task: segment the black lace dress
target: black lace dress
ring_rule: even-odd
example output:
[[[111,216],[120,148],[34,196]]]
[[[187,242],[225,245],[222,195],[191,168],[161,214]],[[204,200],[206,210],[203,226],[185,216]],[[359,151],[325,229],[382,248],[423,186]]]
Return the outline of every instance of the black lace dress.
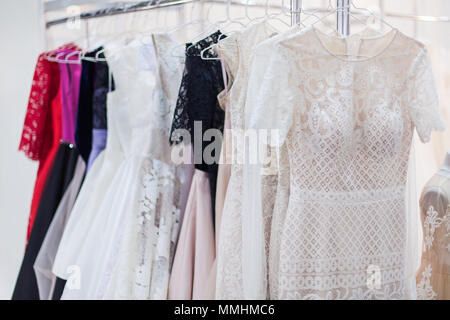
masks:
[[[224,78],[220,60],[205,60],[201,58],[201,52],[213,44],[226,37],[219,30],[213,34],[202,40],[194,44],[190,43],[186,44],[186,57],[185,66],[176,107],[170,135],[171,143],[181,143],[184,137],[178,134],[178,129],[183,129],[189,132],[194,152],[195,168],[207,172],[209,177],[212,205],[213,211],[215,207],[215,198],[218,167],[222,138],[217,136],[213,136],[210,141],[203,141],[202,137],[208,129],[216,129],[223,133],[224,123],[224,110],[220,107],[217,96],[224,88]],[[215,147],[211,153],[215,161],[212,163],[207,159],[202,156],[206,147],[213,143]],[[204,53],[204,57],[213,58],[217,57],[216,53],[211,49]],[[194,132],[200,131],[202,136],[194,135]],[[201,123],[201,131],[193,128],[198,128]],[[195,146],[201,143],[201,148]]]

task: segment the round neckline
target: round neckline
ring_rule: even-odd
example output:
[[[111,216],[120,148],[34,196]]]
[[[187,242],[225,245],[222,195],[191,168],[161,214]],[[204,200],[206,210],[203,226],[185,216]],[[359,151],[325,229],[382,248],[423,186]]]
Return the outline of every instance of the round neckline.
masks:
[[[324,36],[330,38],[337,40],[345,40],[344,37],[329,35],[319,30],[313,25],[311,28],[314,35],[317,40],[322,48],[330,55],[334,57],[339,60],[346,62],[366,62],[375,59],[380,56],[384,54],[388,50],[389,50],[392,45],[396,39],[400,31],[396,28],[393,28],[388,32],[378,36],[362,38],[364,40],[370,40],[381,39],[387,37],[393,33],[392,39],[389,42],[381,51],[374,55],[366,58],[358,59],[348,59],[340,57],[339,55],[332,52],[323,42],[319,34],[319,33]]]

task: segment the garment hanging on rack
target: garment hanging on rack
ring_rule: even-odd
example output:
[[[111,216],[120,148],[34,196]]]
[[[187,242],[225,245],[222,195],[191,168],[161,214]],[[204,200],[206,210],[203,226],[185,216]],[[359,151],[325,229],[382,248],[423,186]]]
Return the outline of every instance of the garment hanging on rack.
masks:
[[[91,166],[71,212],[65,212],[68,218],[53,265],[53,273],[61,279],[66,279],[69,266],[74,265],[69,261],[73,261],[78,253],[92,222],[99,210],[108,186],[112,182],[115,171],[119,166],[123,158],[120,145],[117,139],[115,130],[109,130],[111,124],[107,124],[109,131],[106,148],[103,152],[103,134],[97,142],[94,141],[94,122],[103,126],[105,121],[111,122],[105,117],[105,112],[110,112],[106,106],[108,104],[103,98],[105,88],[109,87],[109,77],[106,63],[97,64],[89,61],[83,61],[83,66],[80,90],[80,101],[77,122],[76,137],[86,165],[90,162]],[[86,55],[91,58],[104,48],[100,47]],[[95,107],[98,112],[94,112],[94,92],[97,92]],[[60,280],[57,286],[60,290],[62,285]],[[110,139],[109,134],[114,135]],[[97,151],[101,153],[96,156]]]
[[[176,108],[171,130],[171,142],[179,143],[183,140],[177,136],[176,131],[180,129],[187,130],[191,136],[191,144],[194,149],[195,168],[199,170],[208,172],[210,183],[210,191],[212,198],[212,207],[214,207],[216,187],[217,171],[218,167],[217,160],[212,164],[208,164],[202,156],[205,149],[211,142],[199,139],[197,144],[201,142],[201,147],[195,150],[194,142],[195,136],[194,127],[201,124],[201,130],[197,133],[203,137],[208,129],[217,129],[223,132],[224,116],[224,112],[220,107],[217,101],[217,96],[223,89],[223,79],[221,66],[219,60],[203,60],[200,56],[202,50],[217,42],[222,39],[227,37],[218,31],[195,44],[190,43],[186,44],[186,65],[180,89],[180,93]],[[215,54],[212,52],[207,56],[215,58]],[[218,144],[219,152],[221,144],[220,140]],[[213,156],[218,158],[219,154],[213,154]]]
[[[106,61],[102,61],[92,62],[88,60],[82,60],[82,70],[80,87],[79,100],[75,138],[77,147],[87,166],[88,171],[95,160],[105,147],[107,138],[106,101],[106,96],[109,89],[109,69]],[[99,51],[103,50],[102,46],[90,52],[86,53],[86,57],[90,58],[94,58]],[[111,91],[114,90],[114,80],[111,75]],[[99,53],[99,58],[105,58],[103,53]]]
[[[168,283],[179,230],[180,208],[185,206],[181,191],[181,179],[185,176],[184,167],[175,165],[170,158],[169,136],[182,70],[183,59],[173,57],[169,52],[176,44],[172,36],[165,34],[152,34],[150,42],[143,46],[126,48],[122,56],[113,61],[112,69],[126,69],[121,72],[123,88],[126,92],[136,67],[146,72],[150,82],[149,90],[141,91],[145,102],[139,115],[139,123],[146,124],[135,143],[141,147],[137,155],[143,155],[137,168],[138,182],[134,200],[128,210],[130,214],[126,218],[123,230],[123,236],[120,246],[112,258],[116,260],[115,264],[110,263],[100,285],[99,296],[108,299],[167,299]],[[121,82],[117,80],[117,89]],[[131,67],[130,71],[125,71]]]
[[[60,77],[62,80],[61,84],[62,95],[61,93],[62,113],[62,122],[63,122],[61,139],[65,142],[75,144],[75,131],[77,114],[81,71],[81,65],[77,63],[59,63]],[[68,50],[66,54],[73,52],[73,50]],[[74,60],[71,56],[69,59]]]
[[[243,297],[242,276],[242,257],[241,242],[242,236],[241,232],[242,210],[242,164],[233,163],[221,220],[218,245],[216,299],[239,299]],[[228,38],[221,41],[217,49],[219,54],[223,58],[234,77],[234,81],[229,93],[230,105],[229,109],[231,126],[233,130],[244,130],[244,115],[246,92],[250,68],[253,57],[253,47],[271,36],[275,33],[268,23],[264,21],[249,27],[241,33],[235,33]],[[242,145],[232,144],[233,152],[238,155],[243,153]]]
[[[226,73],[226,82],[225,89],[218,94],[217,98],[219,103],[225,114],[224,121],[224,131],[221,149],[220,153],[220,157],[217,175],[217,179],[215,208],[215,235],[214,239],[215,243],[215,258],[213,264],[208,272],[208,276],[204,291],[201,296],[202,299],[207,300],[214,300],[216,295],[217,263],[217,254],[219,234],[221,227],[221,219],[225,200],[231,173],[231,166],[233,157],[232,152],[232,141],[231,126],[229,110],[229,96],[228,92],[233,82],[233,76],[223,61],[221,61],[223,68],[223,73]]]
[[[65,280],[58,278],[53,274],[52,269],[54,261],[63,232],[67,221],[76,199],[85,175],[86,166],[81,156],[78,156],[72,179],[60,202],[46,234],[38,255],[34,263],[34,271],[35,271],[40,300],[59,300],[65,285]]]
[[[249,32],[251,38],[256,39],[256,43],[250,43],[249,52],[242,51],[246,48],[246,40],[230,43],[223,41],[218,50],[224,60],[227,64],[231,74],[238,78],[238,84],[232,84],[230,91],[223,99],[227,106],[227,112],[230,112],[231,124],[231,129],[237,130],[245,128],[244,124],[245,102],[249,93],[245,90],[249,84],[250,73],[255,52],[254,47],[265,44],[268,53],[270,46],[277,41],[301,31],[301,26],[296,26],[279,35],[271,29],[269,20],[250,27],[242,33]],[[224,223],[228,226],[221,226],[221,232],[230,232],[227,236],[233,238],[234,246],[242,248],[242,230],[239,222],[236,222],[236,215],[241,217],[246,214],[242,209],[242,166],[233,162],[231,169],[231,179],[223,177],[228,187],[226,191],[224,202],[221,206],[216,206],[216,215],[223,216],[223,219],[230,220]],[[265,218],[265,230],[266,246],[268,250],[270,236],[271,214],[277,195],[277,176],[273,172],[264,177],[264,201],[263,206],[266,213]],[[237,261],[237,265],[233,270],[225,271],[225,275],[219,274],[218,278],[227,276],[235,280],[229,283],[228,293],[220,294],[232,294],[235,299],[240,299],[244,298],[242,272],[242,255]],[[232,162],[233,156],[242,154],[243,144],[236,144],[235,140],[231,141],[231,136],[226,140],[230,142],[223,157]],[[230,246],[230,250],[226,253],[220,249],[224,261],[230,259],[229,255],[233,250],[230,244],[226,244],[226,236],[220,241],[220,235],[215,238],[225,246]],[[262,62],[256,69],[264,74],[265,66]],[[232,100],[233,93],[240,98],[237,102]],[[231,231],[230,223],[238,223],[234,227],[235,232]],[[233,180],[234,187],[228,186],[228,179]],[[251,34],[260,32],[260,36],[255,36]],[[257,83],[253,83],[254,87],[258,87]],[[259,53],[266,52],[262,49]],[[236,104],[233,109],[232,103]],[[238,51],[242,55],[237,55]],[[240,102],[241,106],[237,107]]]
[[[85,137],[81,140],[82,146],[76,146],[77,152],[85,146],[86,140],[93,141],[91,151],[89,155],[90,165],[104,148],[106,143],[106,99],[103,97],[108,89],[108,71],[107,63],[103,61],[95,64],[81,64],[81,71],[73,72],[74,67],[70,68],[71,72],[67,74],[73,78],[62,84],[68,93],[64,106],[70,103],[68,110],[76,110],[77,106],[83,108],[80,112],[79,108],[76,117],[66,117],[63,128],[72,128],[70,135],[65,139],[69,140],[76,140],[75,133],[82,133],[86,128],[91,130],[90,137]],[[58,207],[38,256],[34,265],[37,280],[41,299],[54,299],[59,300],[65,285],[65,280],[56,277],[52,272],[53,263],[65,225],[81,185],[81,178],[85,172],[85,166],[77,165],[71,184]],[[81,102],[73,99],[79,96],[77,92],[84,96]],[[103,48],[101,47],[86,55],[91,56]],[[94,113],[91,109],[89,101],[92,101]],[[84,76],[80,80],[80,72]],[[91,86],[92,90],[85,90]]]
[[[77,120],[75,132],[75,143],[80,154],[86,164],[89,162],[89,157],[92,146],[92,138],[93,122],[89,120],[93,118],[93,97],[95,73],[95,63],[88,60],[81,60],[82,69],[80,79],[79,99],[77,113]],[[90,58],[94,58],[97,52],[103,48],[101,47],[93,51],[86,53],[86,57]]]
[[[95,178],[96,187],[103,185],[102,191],[91,200],[81,193],[91,187],[89,180],[100,158],[95,161],[78,198],[59,248],[54,268],[58,275],[64,276],[65,266],[75,264],[84,270],[80,288],[75,290],[66,287],[63,295],[64,299],[78,298],[82,299],[117,298],[165,298],[171,260],[171,247],[176,239],[178,213],[177,206],[178,178],[176,169],[168,160],[168,131],[176,89],[173,79],[179,79],[180,61],[170,59],[166,53],[173,42],[167,35],[158,34],[151,37],[151,42],[143,45],[140,37],[122,47],[121,43],[109,44],[108,51],[113,52],[120,47],[118,51],[107,58],[115,77],[116,90],[108,94],[108,142],[105,150],[102,169],[110,162],[115,164]],[[69,225],[76,213],[83,215],[73,220],[75,224]],[[87,209],[79,213],[77,205]],[[166,148],[160,141],[166,141]],[[96,209],[92,213],[92,204]]]
[[[280,251],[279,272],[279,299],[405,299],[405,288],[413,279],[405,278],[406,238],[405,189],[409,152],[414,126],[423,141],[427,142],[433,129],[443,130],[444,126],[439,114],[436,94],[427,52],[423,45],[394,29],[385,35],[360,42],[359,52],[371,58],[355,59],[342,58],[340,54],[346,53],[341,39],[326,35],[311,27],[298,36],[280,43],[268,70],[269,75],[262,84],[255,111],[249,122],[252,128],[279,129],[280,145],[286,143],[290,165],[290,195],[280,240],[280,247],[270,249]],[[367,272],[377,272],[380,277],[373,287],[367,286]]]
[[[23,151],[30,159],[39,161],[39,166],[35,183],[29,218],[27,233],[27,242],[30,235],[31,231],[43,188],[53,162],[59,142],[60,136],[56,133],[60,132],[61,122],[60,112],[61,106],[59,87],[59,69],[57,64],[50,62],[45,58],[45,54],[41,54],[37,61],[25,119],[19,150]]]
[[[272,205],[271,201],[262,205],[267,209],[264,218],[264,237],[271,240],[265,244],[269,291],[266,295],[272,299],[278,299],[278,285],[279,287],[278,271],[279,251],[269,249],[279,246],[280,237],[282,230],[289,197],[290,174],[289,161],[286,146],[284,145],[279,149],[275,148],[270,150],[272,168],[266,168],[264,174],[263,188],[261,191],[261,197],[260,204],[265,199],[272,199],[274,196],[270,194],[276,190],[275,201],[273,209],[271,212]],[[273,55],[277,54],[277,46],[279,42],[284,41],[297,36],[302,30],[301,26],[296,26],[288,30],[262,42],[254,48],[255,56],[253,60],[252,69],[249,79],[249,85],[247,95],[247,103],[245,111],[246,122],[253,117],[254,112],[258,112],[253,109],[259,96],[260,85],[264,77],[268,75],[267,69]],[[377,36],[378,32],[368,26],[360,32],[347,37],[347,39],[361,39],[361,38]],[[243,234],[248,232],[245,225]],[[274,175],[279,175],[275,181]],[[247,244],[243,242],[244,248]],[[247,184],[251,187],[251,182]],[[249,195],[245,193],[245,198]],[[337,31],[334,35],[338,36]]]
[[[70,142],[58,142],[57,152],[54,160],[51,166],[49,176],[43,189],[39,205],[35,217],[36,225],[32,230],[21,268],[13,295],[13,299],[39,299],[39,294],[33,266],[49,226],[58,206],[60,200],[72,177],[76,159],[78,154],[73,145],[70,141],[74,140],[75,115],[78,102],[78,86],[80,74],[80,66],[72,63],[71,66],[59,64],[60,76],[60,84],[59,84],[61,100],[61,114],[57,117],[63,120],[59,129],[59,132],[53,128],[52,134],[56,136],[60,136]],[[74,49],[65,48],[57,51],[60,56],[72,53]]]
[[[35,227],[33,227],[25,253],[12,298],[14,300],[40,300],[38,285],[35,274],[34,265],[44,239],[58,206],[59,202],[72,179],[78,155],[72,144],[63,144],[58,150],[55,158],[55,162],[51,169],[47,182],[42,194],[42,200],[37,211],[35,222]]]
[[[186,43],[186,61],[171,132],[172,140],[176,129],[184,129],[191,134],[191,145],[194,154],[194,159],[200,159],[200,163],[196,163],[185,213],[182,224],[169,285],[169,299],[199,299],[204,292],[206,280],[215,256],[213,211],[218,166],[217,162],[210,164],[203,158],[205,149],[209,143],[200,139],[209,129],[215,129],[222,133],[224,122],[224,111],[220,108],[217,98],[218,93],[223,90],[223,78],[220,60],[203,60],[200,56],[202,50],[218,42],[219,38],[226,37],[218,31],[195,44]],[[217,147],[211,155],[218,157],[221,146],[221,141],[214,141]],[[216,54],[212,51],[207,57],[215,58]],[[201,130],[197,131],[193,128],[201,124]],[[201,148],[193,147],[192,146],[201,143]]]
[[[39,287],[31,272],[25,286],[34,285],[32,292],[17,288],[17,298],[39,294],[44,299],[134,299],[198,298],[247,299],[364,299],[411,298],[415,294],[407,290],[416,284],[408,269],[408,211],[404,210],[406,175],[412,131],[414,126],[422,139],[428,141],[430,129],[442,129],[426,50],[420,44],[395,30],[381,36],[365,32],[344,38],[327,35],[312,27],[305,30],[295,27],[279,34],[272,28],[270,19],[252,25],[223,39],[205,55],[213,58],[218,53],[227,70],[230,84],[225,90],[220,60],[201,60],[200,51],[213,43],[203,40],[196,46],[187,46],[196,56],[187,55],[185,73],[181,74],[182,59],[174,58],[175,42],[170,35],[130,36],[110,42],[105,51],[118,82],[109,87],[108,65],[104,62],[82,62],[76,127],[73,109],[63,108],[76,97],[71,94],[77,83],[63,83],[63,78],[81,66],[59,65],[57,73],[62,85],[54,96],[62,101],[60,137],[77,144],[89,171],[78,196],[83,171],[80,158],[63,146],[59,146],[56,160],[44,166],[51,171],[45,187],[36,217],[37,229],[33,229],[26,255],[27,266],[34,265]],[[169,136],[175,138],[174,129],[186,128],[192,135],[195,119],[202,122],[202,136],[207,129],[229,127],[238,138],[222,142],[221,155],[234,163],[208,165],[204,159],[195,166],[174,164]],[[241,129],[277,129],[282,143],[262,146],[276,159],[274,167],[253,166],[234,161],[233,156],[246,156]],[[433,280],[438,274],[429,272],[430,256],[428,252],[417,280],[419,297],[429,298],[442,291]],[[24,135],[24,149],[44,150],[43,163],[48,161],[51,147]],[[79,269],[80,283],[71,281],[68,287],[56,275],[68,278],[74,266]],[[39,102],[41,106],[50,105],[47,91]],[[72,127],[64,127],[64,119],[72,119]],[[202,141],[201,154],[211,142]],[[94,58],[100,47],[85,56]],[[212,35],[212,42],[217,42],[220,32]],[[59,118],[57,111],[46,120]],[[38,132],[45,127],[39,125],[32,130]],[[50,128],[51,137],[59,132]]]
[[[89,158],[87,164],[87,169],[88,171],[98,156],[104,149],[106,147],[107,133],[107,113],[106,109],[107,93],[115,90],[114,79],[112,75],[110,81],[109,68],[106,61],[99,61],[95,63],[95,68],[93,88],[92,109],[93,116],[92,117],[92,132],[91,134],[92,138],[91,144],[92,146],[89,154]],[[103,53],[99,53],[99,58],[104,59],[105,57]],[[101,47],[93,52],[104,49]]]
[[[432,177],[423,190],[420,202],[421,213],[423,232],[423,248],[421,265],[417,274],[417,298],[420,300],[450,300],[450,265],[449,261],[450,255],[450,205],[448,204],[450,187],[449,180],[450,182],[448,171],[441,170]]]

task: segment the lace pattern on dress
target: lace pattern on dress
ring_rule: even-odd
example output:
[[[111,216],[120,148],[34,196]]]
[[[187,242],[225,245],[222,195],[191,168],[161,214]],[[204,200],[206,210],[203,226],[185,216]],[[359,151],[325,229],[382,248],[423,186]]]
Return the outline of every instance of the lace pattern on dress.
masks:
[[[216,299],[230,299],[235,300],[244,298],[242,259],[242,226],[243,204],[242,200],[243,190],[243,164],[232,164],[231,169],[231,174],[225,199],[219,235],[217,264]],[[265,31],[265,22],[251,26],[242,33],[236,33],[220,42],[217,48],[219,56],[225,61],[227,69],[233,76],[233,83],[228,92],[228,98],[231,128],[237,132],[245,128],[245,112],[248,81],[253,60],[253,46],[265,40],[269,36]],[[274,205],[277,180],[277,176],[265,176],[262,181],[263,186],[262,191],[265,198],[263,206],[263,218],[266,235],[265,241],[267,249],[270,240],[267,231],[271,223],[272,212]],[[231,141],[232,154],[242,154],[242,144]]]
[[[442,218],[440,217],[438,211],[433,206],[429,206],[426,212],[423,224],[424,233],[423,254],[429,256],[431,261],[433,261],[432,256],[439,253],[434,252],[433,247],[435,244],[435,240],[436,232],[439,231],[440,235],[438,243],[437,242],[438,247],[445,248],[450,255],[450,204],[447,208],[446,212]],[[437,290],[433,288],[433,284],[434,272],[438,273],[443,271],[433,271],[432,264],[428,263],[421,273],[416,287],[418,300],[433,300],[438,298]],[[434,284],[436,284],[435,280]]]
[[[440,126],[441,121],[430,76],[429,65],[423,55],[423,46],[400,34],[388,49],[379,55],[365,61],[349,62],[335,57],[326,52],[312,32],[304,31],[295,38],[281,42],[261,85],[260,95],[255,110],[255,127],[279,129],[282,140],[280,146],[287,145],[290,170],[290,197],[279,237],[270,249],[279,253],[279,261],[270,260],[278,274],[271,275],[278,283],[274,299],[306,299],[310,298],[331,299],[403,299],[405,295],[405,252],[406,238],[405,189],[409,154],[414,125],[425,140],[428,132]],[[421,114],[428,113],[422,127],[417,111]],[[408,70],[416,70],[413,76]]]
[[[203,60],[200,56],[202,51],[226,36],[219,31],[194,44],[186,43],[186,53],[185,67],[183,74],[171,129],[170,140],[171,143],[181,143],[183,137],[177,134],[177,129],[183,129],[188,130],[191,135],[191,142],[194,138],[193,135],[194,121],[202,121],[202,135],[208,128],[215,128],[223,131],[224,111],[221,109],[217,100],[217,95],[224,89],[223,79],[220,61],[216,60]],[[208,50],[204,55],[209,58],[213,58],[217,57],[216,53],[212,50]]]
[[[115,266],[110,265],[107,272],[116,274],[108,285],[109,276],[102,282],[99,292],[99,298],[126,299],[136,299],[140,300],[155,299],[166,299],[171,265],[174,255],[179,226],[180,210],[176,207],[179,184],[179,180],[175,174],[172,166],[157,160],[148,158],[143,161],[139,174],[140,178],[140,191],[134,204],[136,215],[132,217],[128,225],[124,227],[124,234],[119,236],[126,241],[115,248],[114,256],[120,256],[119,264]]]
[[[50,104],[57,92],[59,85],[59,74],[58,65],[50,62],[45,58],[45,54],[41,54],[37,61],[33,78],[28,104],[27,112],[25,117],[23,129],[20,143],[19,150],[24,152],[26,156],[33,160],[40,160],[45,158],[49,151],[51,146],[51,140],[52,131],[50,113]]]

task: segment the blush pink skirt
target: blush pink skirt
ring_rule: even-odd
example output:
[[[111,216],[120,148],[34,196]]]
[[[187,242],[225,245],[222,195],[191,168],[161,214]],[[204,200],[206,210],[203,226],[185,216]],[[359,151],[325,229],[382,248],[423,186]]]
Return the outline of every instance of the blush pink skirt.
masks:
[[[213,212],[211,205],[211,198],[208,174],[199,170],[195,170],[193,176],[186,207],[173,264],[169,285],[168,299],[173,300],[191,300],[202,299],[205,294],[207,280],[211,269],[215,259],[215,246],[214,229],[212,216]]]

